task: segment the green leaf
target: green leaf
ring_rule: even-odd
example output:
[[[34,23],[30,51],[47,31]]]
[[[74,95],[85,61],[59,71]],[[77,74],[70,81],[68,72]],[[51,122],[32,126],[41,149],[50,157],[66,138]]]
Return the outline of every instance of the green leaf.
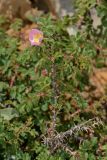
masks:
[[[47,111],[48,109],[48,104],[43,104],[45,105],[42,105],[41,109],[44,111]]]
[[[2,117],[6,120],[10,120],[16,117],[19,117],[19,115],[17,111],[13,108],[6,108],[4,109],[0,109],[0,117]]]

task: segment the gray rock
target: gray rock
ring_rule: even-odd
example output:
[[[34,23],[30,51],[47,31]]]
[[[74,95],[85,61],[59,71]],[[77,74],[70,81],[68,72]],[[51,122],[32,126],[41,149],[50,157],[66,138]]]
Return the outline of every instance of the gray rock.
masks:
[[[72,16],[73,15],[75,10],[74,9],[73,0],[51,0],[55,8],[57,14],[61,17],[66,16],[64,15],[68,15]]]
[[[96,9],[94,7],[90,9],[91,18],[92,18],[93,22],[93,26],[96,30],[98,26],[101,25],[101,19],[102,18],[98,17]]]

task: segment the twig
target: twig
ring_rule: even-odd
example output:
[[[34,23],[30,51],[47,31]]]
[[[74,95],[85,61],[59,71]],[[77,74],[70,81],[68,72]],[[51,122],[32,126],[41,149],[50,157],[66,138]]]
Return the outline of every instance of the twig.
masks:
[[[63,148],[62,145],[63,147],[66,143],[66,142],[69,138],[71,139],[75,139],[75,134],[81,132],[82,130],[82,132],[84,131],[88,133],[88,131],[93,131],[94,128],[100,125],[103,125],[101,120],[100,120],[97,118],[92,118],[94,119],[89,119],[89,120],[81,124],[75,126],[68,130],[64,132],[56,133],[56,135],[54,135],[51,137],[44,137],[43,141],[45,145],[47,145],[52,153],[53,152],[54,152],[61,148],[63,149]],[[69,149],[69,146],[68,147]]]
[[[52,124],[53,122],[52,129],[55,133],[56,123],[56,111],[55,107],[57,104],[58,93],[57,89],[56,78],[56,68],[55,64],[54,59],[52,59],[52,63],[51,72],[52,79],[52,83],[53,97],[52,95],[53,103],[53,109],[52,114],[53,112],[52,120],[53,118],[52,122],[53,120]]]

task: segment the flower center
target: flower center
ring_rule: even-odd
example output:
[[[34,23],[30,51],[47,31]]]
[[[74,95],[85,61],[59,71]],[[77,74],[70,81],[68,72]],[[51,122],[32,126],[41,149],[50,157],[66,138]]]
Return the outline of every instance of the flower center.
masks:
[[[42,38],[42,36],[39,32],[38,34],[35,34],[34,37],[34,42],[36,43],[40,42],[40,38]]]

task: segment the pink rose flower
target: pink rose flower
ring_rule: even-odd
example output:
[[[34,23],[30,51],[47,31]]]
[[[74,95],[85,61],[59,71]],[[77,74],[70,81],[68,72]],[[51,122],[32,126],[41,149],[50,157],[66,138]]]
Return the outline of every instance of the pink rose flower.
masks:
[[[32,46],[40,46],[42,42],[43,38],[43,32],[39,31],[41,30],[36,29],[32,29],[29,34],[29,40]]]

